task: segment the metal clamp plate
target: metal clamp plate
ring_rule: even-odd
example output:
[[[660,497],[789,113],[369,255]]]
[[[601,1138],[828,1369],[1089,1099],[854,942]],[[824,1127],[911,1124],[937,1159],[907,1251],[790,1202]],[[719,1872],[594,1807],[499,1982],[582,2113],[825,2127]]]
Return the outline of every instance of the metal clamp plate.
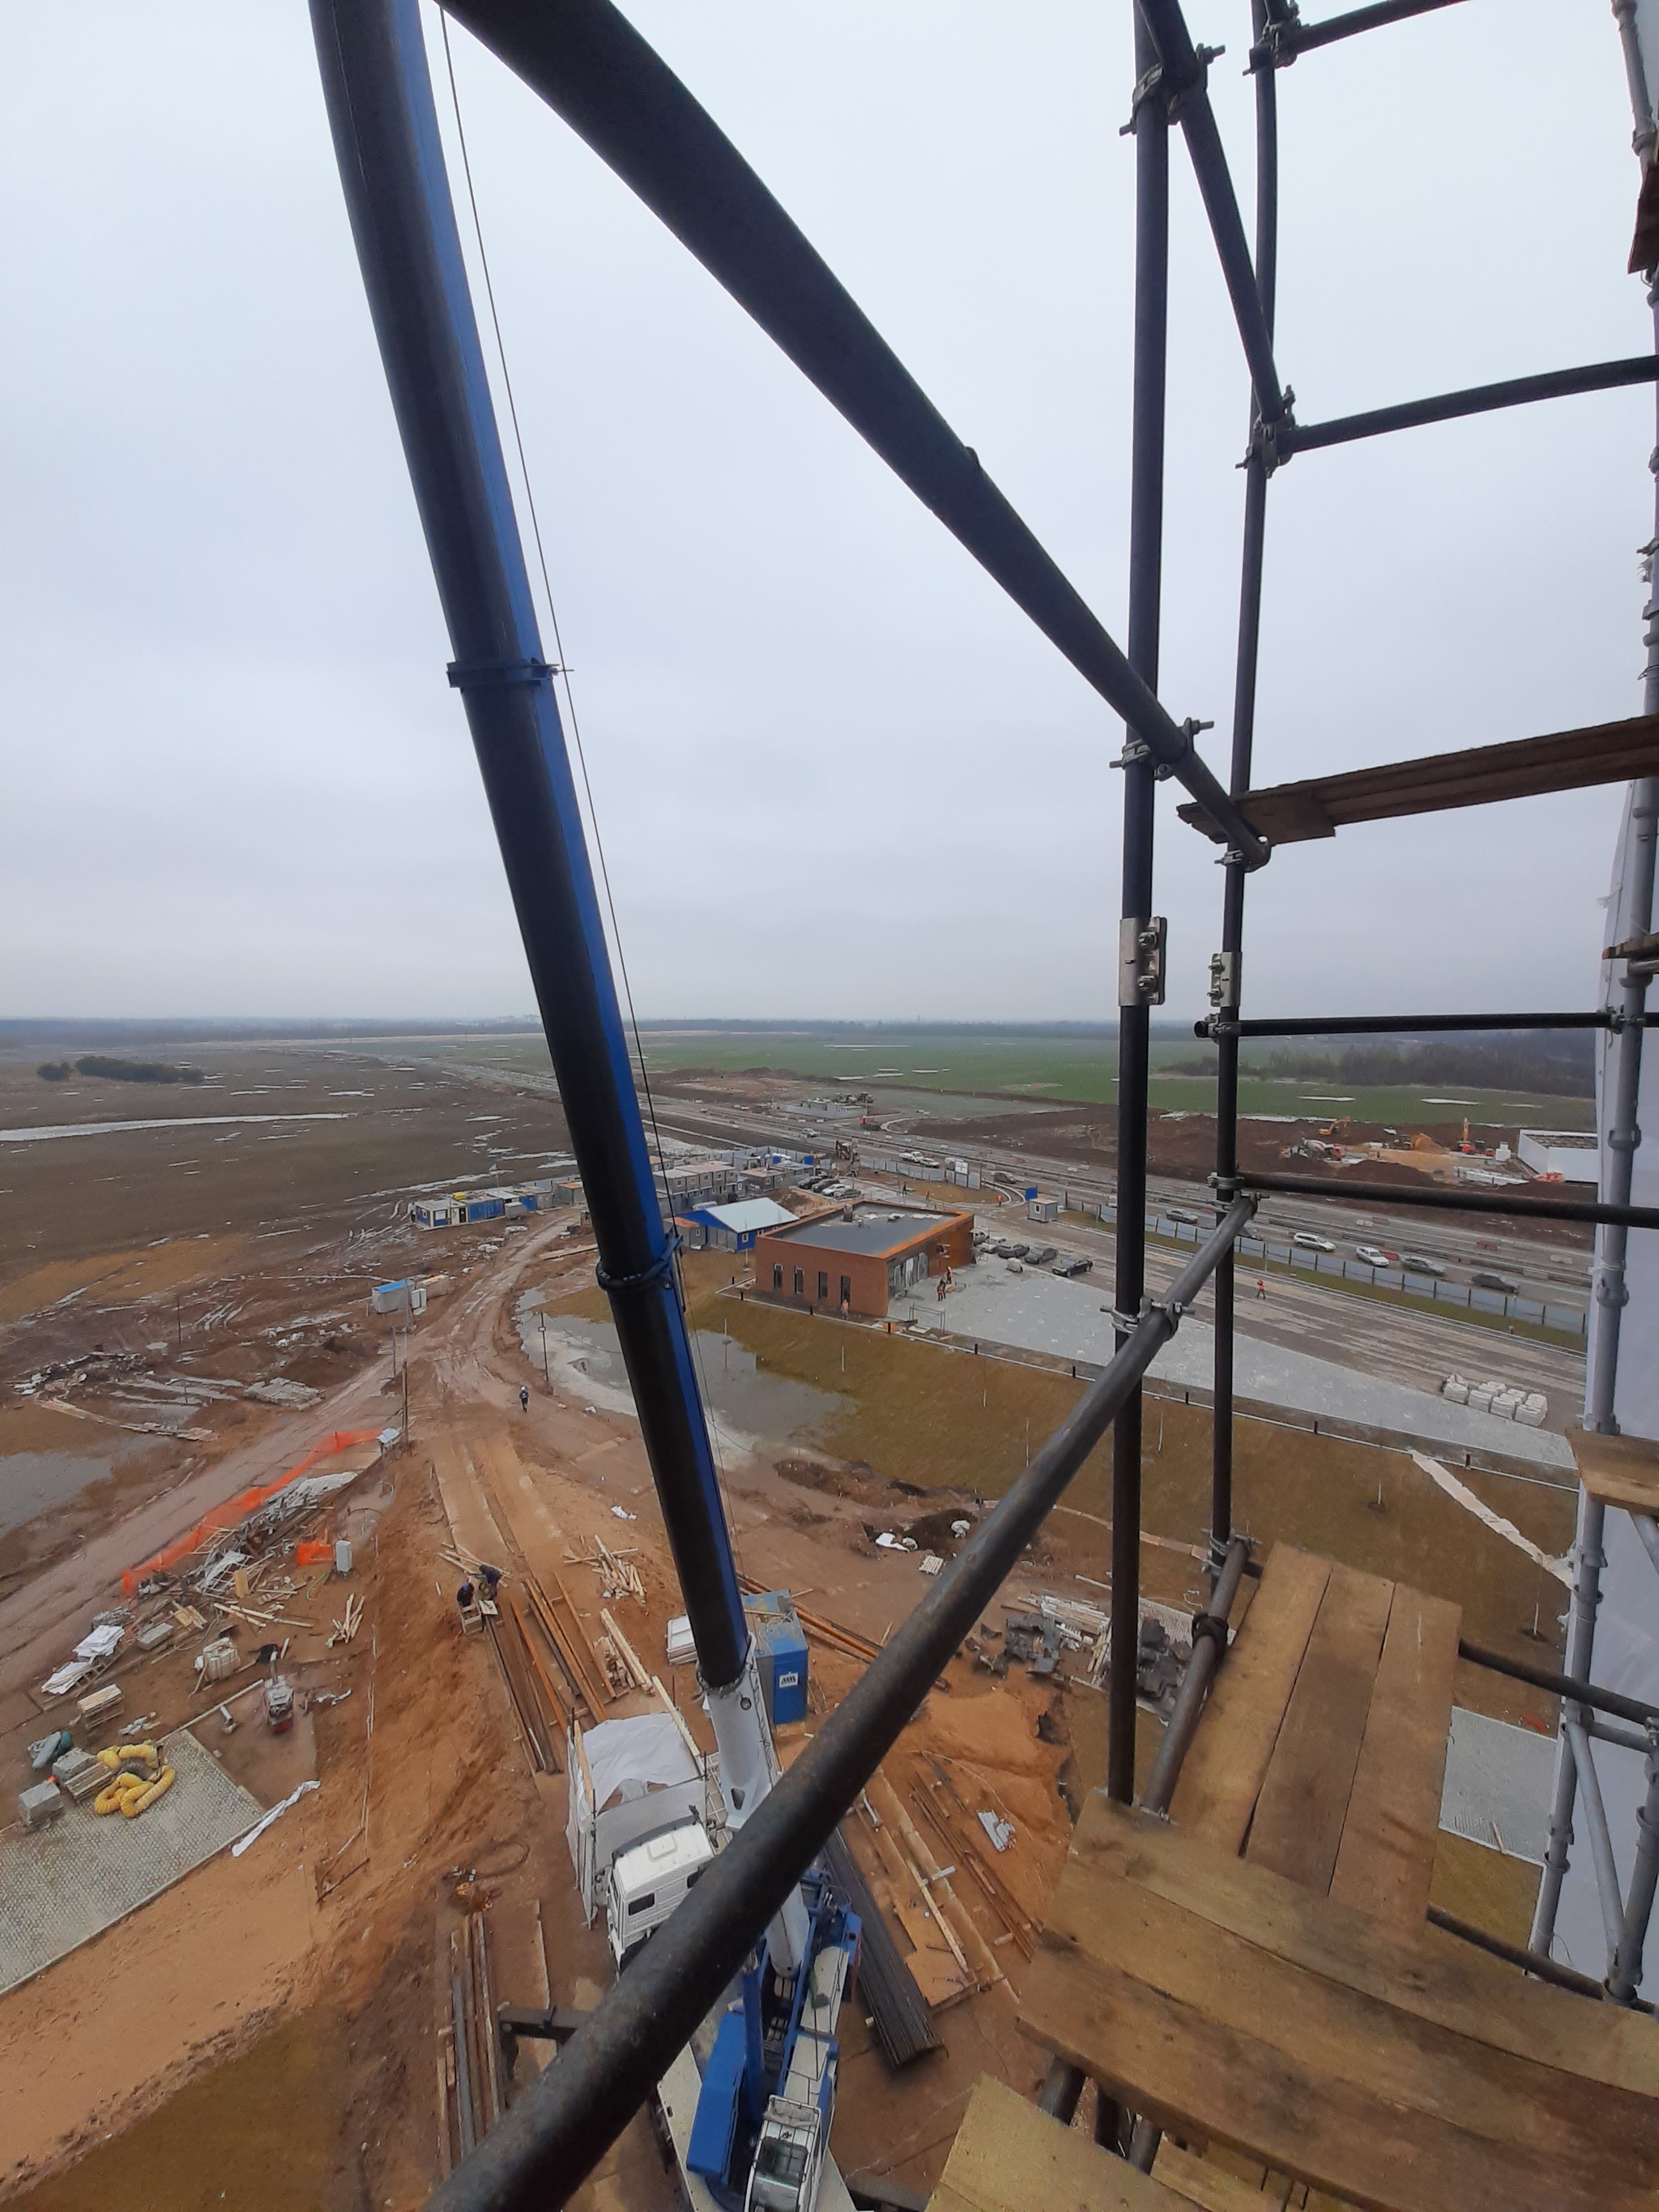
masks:
[[[1119,1006],[1163,1005],[1164,1000],[1168,921],[1163,917],[1139,918],[1124,917],[1120,924]]]

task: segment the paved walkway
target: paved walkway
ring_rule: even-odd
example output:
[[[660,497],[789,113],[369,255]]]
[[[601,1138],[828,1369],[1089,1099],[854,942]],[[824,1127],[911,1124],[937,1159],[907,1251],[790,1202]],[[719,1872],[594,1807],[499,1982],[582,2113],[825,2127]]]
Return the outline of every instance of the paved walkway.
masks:
[[[1313,1355],[1240,1334],[1236,1341],[1235,1378],[1237,1395],[1317,1416],[1324,1415],[1414,1437],[1428,1446],[1501,1453],[1576,1480],[1576,1464],[1565,1438],[1545,1430],[1530,1429]],[[894,1303],[895,1316],[915,1315],[916,1327],[1104,1365],[1113,1354],[1113,1330],[1098,1282],[1067,1280],[1036,1269],[1013,1274],[994,1259],[961,1272],[956,1290],[940,1303],[931,1282],[922,1296]],[[1213,1378],[1213,1328],[1190,1316],[1152,1364],[1153,1376],[1181,1386],[1210,1388]],[[1494,1345],[1493,1370],[1502,1373],[1502,1343]]]

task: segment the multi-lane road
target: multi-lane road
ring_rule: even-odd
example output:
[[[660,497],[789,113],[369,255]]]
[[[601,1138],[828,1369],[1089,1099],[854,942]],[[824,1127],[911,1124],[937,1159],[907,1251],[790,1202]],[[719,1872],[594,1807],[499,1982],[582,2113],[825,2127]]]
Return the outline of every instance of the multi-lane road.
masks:
[[[1241,1267],[1237,1322],[1243,1333],[1419,1389],[1435,1390],[1451,1370],[1478,1378],[1491,1374],[1549,1397],[1549,1426],[1564,1429],[1574,1415],[1583,1386],[1583,1354],[1496,1328],[1364,1295],[1332,1278]],[[1348,1259],[1361,1243],[1433,1257],[1443,1268],[1447,1283],[1467,1282],[1474,1273],[1491,1271],[1519,1285],[1522,1296],[1582,1311],[1587,1302],[1588,1254],[1483,1218],[1474,1224],[1377,1206],[1359,1213],[1337,1199],[1268,1200],[1261,1218],[1271,1233],[1308,1232],[1326,1237]],[[756,1105],[694,1103],[657,1094],[657,1120],[665,1134],[702,1144],[765,1143],[795,1149],[858,1137],[849,1127],[815,1127]],[[1108,1202],[1113,1194],[1109,1179],[1068,1161],[988,1144],[970,1148],[981,1171],[1008,1173],[1020,1182],[1065,1188],[1085,1205]],[[1042,1238],[1093,1262],[1092,1278],[1109,1297],[1115,1242],[1111,1231],[1066,1222],[1037,1231],[987,1189],[978,1208],[984,1225],[1014,1238]],[[1170,1202],[1207,1220],[1208,1188],[1166,1177],[1153,1177],[1149,1209]],[[1153,1291],[1170,1281],[1190,1253],[1153,1242],[1147,1273]],[[1207,1289],[1195,1310],[1201,1320],[1213,1318],[1213,1294]],[[892,1130],[880,1144],[884,1151],[903,1147],[905,1136]],[[927,1143],[925,1124],[908,1140]],[[1267,1297],[1256,1296],[1257,1279],[1266,1280]]]

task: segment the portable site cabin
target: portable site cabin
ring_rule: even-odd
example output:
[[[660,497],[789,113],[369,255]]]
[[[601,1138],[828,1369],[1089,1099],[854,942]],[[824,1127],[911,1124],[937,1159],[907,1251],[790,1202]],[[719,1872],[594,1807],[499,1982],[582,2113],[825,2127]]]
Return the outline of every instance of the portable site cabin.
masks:
[[[567,1835],[585,1918],[590,1925],[603,1905],[605,1873],[618,1850],[691,1814],[708,1823],[708,1794],[704,1774],[678,1717],[665,1710],[630,1718],[605,1722],[585,1732],[573,1721],[568,1740],[568,1809]]]
[[[375,1285],[372,1293],[373,1310],[378,1315],[417,1315],[426,1310],[427,1288],[423,1282],[405,1279]]]
[[[726,1204],[697,1206],[690,1208],[684,1218],[702,1227],[705,1243],[732,1252],[746,1252],[752,1249],[757,1235],[765,1230],[792,1223],[795,1218],[785,1206],[769,1197],[757,1196]]]

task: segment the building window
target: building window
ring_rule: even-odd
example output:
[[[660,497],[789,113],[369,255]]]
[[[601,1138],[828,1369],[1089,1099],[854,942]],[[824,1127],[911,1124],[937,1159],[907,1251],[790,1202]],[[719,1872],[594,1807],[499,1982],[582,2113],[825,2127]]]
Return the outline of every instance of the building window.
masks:
[[[805,1273],[803,1269],[798,1267],[793,1270],[793,1293],[798,1298],[805,1296]]]
[[[827,1271],[818,1271],[817,1278],[817,1297],[819,1303],[827,1302],[829,1295],[829,1276]]]
[[[772,1286],[775,1291],[781,1292],[783,1286],[783,1269],[781,1264],[775,1264],[772,1270]]]

